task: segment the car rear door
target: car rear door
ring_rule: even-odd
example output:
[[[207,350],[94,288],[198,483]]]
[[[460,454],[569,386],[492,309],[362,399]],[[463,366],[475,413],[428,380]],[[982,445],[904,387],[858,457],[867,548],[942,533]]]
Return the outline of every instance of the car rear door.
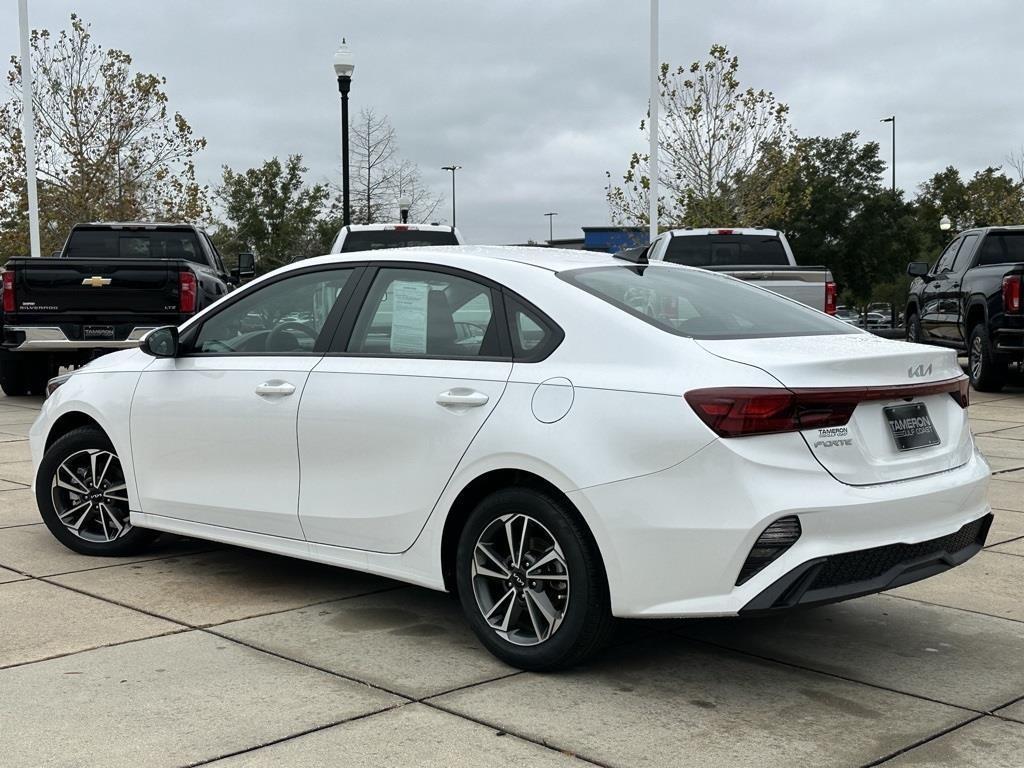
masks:
[[[512,367],[501,293],[498,287],[473,274],[426,264],[382,264],[366,274],[364,300],[351,302],[330,350],[311,372],[299,407],[298,432],[301,481],[299,516],[307,540],[314,543],[389,553],[405,551],[414,541],[465,452],[501,398]]]
[[[338,315],[357,283],[359,267],[334,265],[297,270],[239,292],[182,337],[186,352],[177,358],[155,360],[141,375],[131,406],[130,426],[135,468],[142,513],[300,540],[304,539],[298,518],[299,470],[296,425],[298,409],[307,377],[321,357]]]

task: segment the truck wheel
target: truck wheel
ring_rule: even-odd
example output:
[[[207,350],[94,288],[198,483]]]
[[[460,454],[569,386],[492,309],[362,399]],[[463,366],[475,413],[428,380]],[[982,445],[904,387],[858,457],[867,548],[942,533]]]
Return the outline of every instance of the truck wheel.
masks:
[[[0,387],[6,396],[24,396],[30,394],[31,390],[28,378],[28,369],[22,360],[6,359],[0,362]]]
[[[906,341],[913,343],[923,343],[922,329],[919,317],[917,313],[913,313],[907,316],[906,325]]]
[[[982,322],[974,326],[971,332],[968,348],[969,370],[970,382],[977,391],[988,392],[999,392],[1005,387],[1008,372],[1006,362],[997,358],[988,335],[986,327]]]

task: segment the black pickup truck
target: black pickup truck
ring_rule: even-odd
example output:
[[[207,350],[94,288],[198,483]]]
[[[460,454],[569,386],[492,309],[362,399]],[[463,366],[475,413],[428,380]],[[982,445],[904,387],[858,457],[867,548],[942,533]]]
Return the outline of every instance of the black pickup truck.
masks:
[[[931,268],[927,262],[911,262],[907,273],[913,277],[906,309],[906,327],[908,341],[946,346],[968,354],[971,383],[978,391],[999,391],[1005,385],[1010,366],[1024,364],[1024,306],[1022,302],[1022,281],[1024,277],[1024,226],[979,228],[963,231],[944,250]]]
[[[11,258],[2,271],[2,322],[0,326],[0,386],[6,395],[40,394],[61,366],[80,366],[104,352],[136,346],[144,334],[157,326],[178,325],[253,274],[252,256],[244,253],[239,267],[229,274],[211,240],[202,229],[188,224],[142,223],[93,223],[74,226],[61,253],[45,258]]]

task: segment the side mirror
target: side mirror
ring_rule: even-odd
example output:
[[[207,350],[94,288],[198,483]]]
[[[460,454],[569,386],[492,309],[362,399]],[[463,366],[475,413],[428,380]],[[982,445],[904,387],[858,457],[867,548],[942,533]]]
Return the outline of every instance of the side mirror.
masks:
[[[917,277],[925,279],[929,276],[929,264],[926,262],[912,262],[908,264],[907,270],[907,274],[912,277]]]
[[[179,335],[177,326],[164,326],[152,330],[144,336],[140,344],[140,349],[151,356],[159,358],[172,358],[177,356],[179,348]]]
[[[245,279],[252,279],[255,275],[255,257],[253,253],[249,252],[243,252],[238,255],[238,266],[232,270],[232,276],[237,284]]]

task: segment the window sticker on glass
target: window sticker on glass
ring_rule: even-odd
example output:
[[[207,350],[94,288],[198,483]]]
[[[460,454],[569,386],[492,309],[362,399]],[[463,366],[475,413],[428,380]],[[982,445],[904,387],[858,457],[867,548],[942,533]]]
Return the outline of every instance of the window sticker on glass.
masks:
[[[400,354],[425,354],[427,343],[427,320],[429,285],[423,282],[403,281],[393,281],[390,292],[393,302],[393,314],[390,341],[390,352]]]

